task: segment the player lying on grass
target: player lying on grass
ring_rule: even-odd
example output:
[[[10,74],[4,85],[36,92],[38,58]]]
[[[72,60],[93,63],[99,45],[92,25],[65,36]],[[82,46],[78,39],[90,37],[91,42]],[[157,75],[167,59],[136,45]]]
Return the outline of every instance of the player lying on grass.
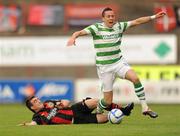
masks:
[[[30,122],[19,124],[20,126],[39,125],[43,125],[62,124],[79,124],[98,123],[104,123],[108,122],[108,119],[106,114],[102,114],[92,113],[92,112],[96,107],[97,109],[98,99],[95,99],[87,98],[80,102],[76,103],[71,106],[70,105],[70,101],[66,100],[61,100],[57,101],[51,100],[45,101],[44,103],[40,101],[40,99],[35,96],[32,96],[26,100],[26,105],[34,114],[32,118],[32,121]],[[112,103],[110,107],[107,108],[108,111],[114,108],[119,108],[125,114],[123,115],[129,116],[134,106],[134,103],[131,103],[124,107],[122,107],[119,105]]]

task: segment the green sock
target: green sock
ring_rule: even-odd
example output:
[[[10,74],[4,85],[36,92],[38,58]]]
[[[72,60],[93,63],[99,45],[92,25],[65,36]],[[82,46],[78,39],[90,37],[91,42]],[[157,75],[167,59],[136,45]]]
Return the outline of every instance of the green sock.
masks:
[[[102,113],[104,109],[106,109],[108,106],[104,100],[105,99],[100,99],[102,100],[99,100],[97,107],[97,111],[98,113]]]
[[[144,88],[140,82],[136,84],[134,84],[135,92],[141,103],[142,109],[142,111],[144,111],[148,109],[148,108],[145,97],[145,93]]]
[[[135,92],[137,96],[139,99],[140,100],[145,100],[145,95],[144,88],[140,82],[136,84],[134,84]]]

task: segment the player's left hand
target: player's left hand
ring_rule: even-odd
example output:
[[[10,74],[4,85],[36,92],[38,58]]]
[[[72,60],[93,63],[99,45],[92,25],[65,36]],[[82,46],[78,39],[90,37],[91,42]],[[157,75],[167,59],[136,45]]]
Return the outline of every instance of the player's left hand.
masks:
[[[66,46],[70,46],[77,45],[75,43],[75,39],[74,38],[70,38],[68,41]]]
[[[156,15],[155,13],[156,20],[158,18],[160,18],[166,15],[166,12],[162,11],[160,13],[159,11]]]

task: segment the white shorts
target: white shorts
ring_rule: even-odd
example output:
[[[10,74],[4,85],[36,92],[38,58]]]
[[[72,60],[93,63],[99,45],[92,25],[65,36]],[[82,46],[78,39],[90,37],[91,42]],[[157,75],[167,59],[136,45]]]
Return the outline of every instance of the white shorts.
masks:
[[[114,64],[110,65],[102,66],[97,66],[97,73],[99,78],[102,83],[102,91],[104,92],[108,92],[113,90],[113,85],[115,78],[115,77],[119,76],[117,77],[124,79],[127,71],[131,69],[131,68],[128,64],[123,57],[119,60],[119,61]]]

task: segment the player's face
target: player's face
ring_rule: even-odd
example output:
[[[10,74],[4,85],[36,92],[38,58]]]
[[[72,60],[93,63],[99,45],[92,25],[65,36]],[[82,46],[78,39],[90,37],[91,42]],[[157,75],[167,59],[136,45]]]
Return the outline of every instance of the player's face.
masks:
[[[44,106],[42,102],[41,102],[39,98],[35,97],[31,100],[32,105],[31,108],[36,111],[38,111],[42,109],[43,107],[44,109]]]
[[[106,11],[104,15],[103,20],[106,26],[111,28],[111,26],[112,28],[115,23],[115,15],[114,11]]]

